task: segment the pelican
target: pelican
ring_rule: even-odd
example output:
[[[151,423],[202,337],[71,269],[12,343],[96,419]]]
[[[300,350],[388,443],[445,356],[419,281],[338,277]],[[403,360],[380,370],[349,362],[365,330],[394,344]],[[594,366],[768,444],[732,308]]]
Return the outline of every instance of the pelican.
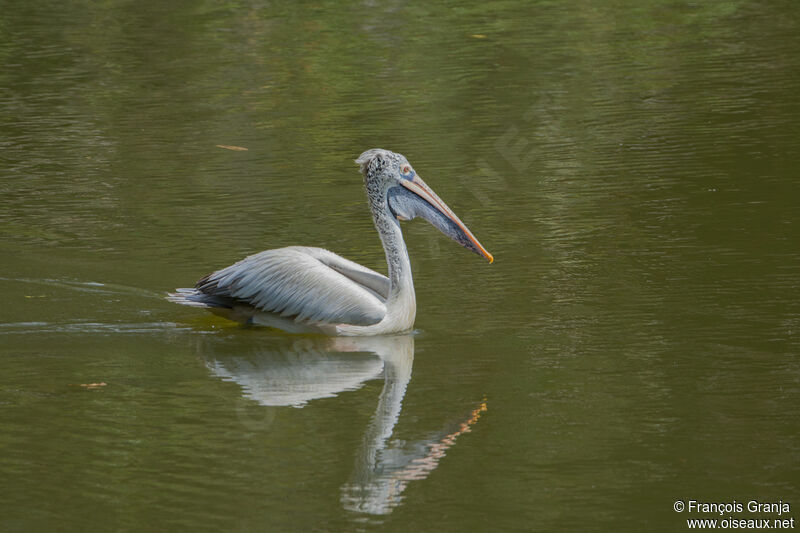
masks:
[[[384,335],[410,331],[413,327],[416,313],[416,302],[410,261],[399,223],[420,216],[462,246],[493,262],[492,256],[453,212],[418,175],[403,155],[382,149],[371,149],[362,153],[355,161],[360,167],[374,223],[383,244],[388,268],[388,277],[322,248],[294,246],[263,251],[204,277],[192,288],[179,288],[167,298],[176,303],[207,309],[216,314],[238,322],[275,327],[291,333],[313,332],[339,336]]]

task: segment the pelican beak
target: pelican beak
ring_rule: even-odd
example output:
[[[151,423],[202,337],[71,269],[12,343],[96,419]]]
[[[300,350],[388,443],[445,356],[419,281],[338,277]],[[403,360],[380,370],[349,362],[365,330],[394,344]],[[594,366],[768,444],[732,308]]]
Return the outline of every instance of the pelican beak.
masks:
[[[427,219],[446,234],[467,248],[472,250],[485,258],[491,263],[494,261],[493,257],[479,242],[470,231],[453,212],[423,180],[417,174],[411,179],[401,179],[400,184],[423,200],[439,214],[450,222],[446,228],[441,227],[436,221],[428,219],[423,212],[419,214]]]

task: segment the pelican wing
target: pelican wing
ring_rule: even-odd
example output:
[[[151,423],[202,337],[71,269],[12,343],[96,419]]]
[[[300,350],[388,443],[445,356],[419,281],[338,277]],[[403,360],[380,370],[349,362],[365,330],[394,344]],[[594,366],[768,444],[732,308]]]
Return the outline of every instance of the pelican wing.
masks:
[[[381,321],[386,313],[385,300],[388,294],[389,279],[371,270],[323,249],[306,247],[288,247],[261,252],[250,256],[235,264],[206,276],[197,283],[196,289],[204,294],[252,306],[260,310],[294,318],[297,322],[338,323],[360,325],[370,325]]]

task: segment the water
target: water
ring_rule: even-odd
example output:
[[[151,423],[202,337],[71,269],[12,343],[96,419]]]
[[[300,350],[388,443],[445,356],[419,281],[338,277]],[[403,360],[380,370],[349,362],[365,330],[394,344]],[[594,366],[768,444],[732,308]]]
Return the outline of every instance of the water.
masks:
[[[546,2],[338,3],[111,2],[0,2],[0,340],[0,530],[502,530],[685,530],[685,519],[709,516],[674,512],[674,501],[784,501],[800,508],[800,250],[798,169],[800,128],[800,11],[792,2],[619,2],[600,4]],[[496,258],[493,266],[460,248],[423,221],[403,224],[414,268],[419,310],[414,335],[378,340],[343,341],[246,328],[165,301],[162,294],[258,250],[295,244],[322,246],[380,271],[385,265],[352,158],[376,145],[402,152]]]

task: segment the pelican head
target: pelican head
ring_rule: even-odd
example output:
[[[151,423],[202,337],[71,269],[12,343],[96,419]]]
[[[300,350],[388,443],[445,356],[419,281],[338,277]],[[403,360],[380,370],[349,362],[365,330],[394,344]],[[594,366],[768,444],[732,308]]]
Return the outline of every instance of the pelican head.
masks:
[[[405,157],[401,154],[382,149],[371,149],[362,153],[355,161],[359,165],[365,180],[365,185],[373,212],[388,211],[395,221],[410,220],[418,216],[425,219],[447,236],[464,247],[493,262],[493,257],[479,242],[470,231],[453,212],[419,176]]]

